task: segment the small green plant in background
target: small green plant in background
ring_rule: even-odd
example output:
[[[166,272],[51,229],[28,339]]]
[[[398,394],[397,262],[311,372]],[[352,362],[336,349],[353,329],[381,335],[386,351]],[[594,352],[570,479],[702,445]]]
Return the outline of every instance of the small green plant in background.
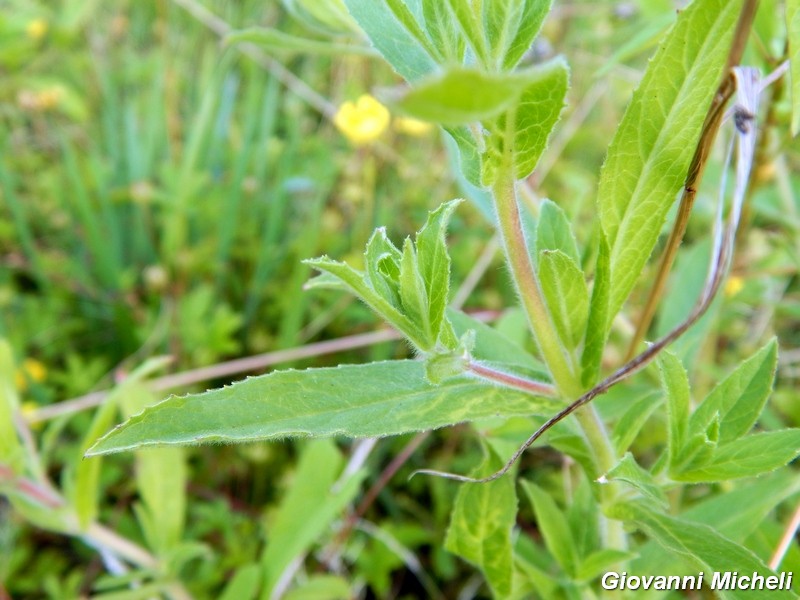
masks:
[[[228,42],[278,52],[383,57],[407,84],[376,92],[393,113],[442,126],[466,195],[490,214],[522,315],[510,325],[492,328],[450,304],[452,264],[458,257],[448,249],[447,229],[463,202],[453,199],[433,209],[417,233],[396,244],[384,227],[369,235],[359,268],[326,256],[304,262],[320,273],[305,287],[352,293],[406,339],[417,358],[274,372],[208,392],[156,401],[143,381],[160,363],[150,360],[133,373],[96,413],[79,450],[89,458],[76,464],[63,491],[39,488],[39,505],[18,484],[36,480],[35,450],[15,423],[19,401],[10,386],[1,407],[4,494],[35,523],[77,536],[141,568],[141,598],[157,593],[185,598],[189,564],[204,551],[184,538],[186,445],[208,442],[254,442],[287,438],[323,438],[304,444],[291,486],[270,516],[268,540],[257,559],[250,554],[231,564],[224,598],[353,597],[366,585],[377,595],[390,593],[386,576],[400,555],[419,583],[418,594],[443,595],[406,546],[430,546],[442,581],[455,571],[451,554],[473,564],[482,575],[463,587],[502,598],[628,597],[628,592],[603,588],[602,574],[680,575],[732,571],[768,575],[800,569],[798,549],[789,549],[776,510],[800,492],[800,481],[790,463],[800,452],[800,429],[787,427],[796,408],[777,412],[769,406],[778,364],[778,341],[762,327],[758,346],[739,364],[716,365],[701,342],[720,315],[719,292],[739,293],[726,279],[734,262],[737,233],[752,226],[758,169],[768,166],[769,136],[788,139],[800,120],[800,67],[794,57],[800,34],[795,3],[716,0],[694,0],[667,25],[656,19],[615,60],[657,38],[657,47],[611,140],[587,220],[578,219],[569,198],[538,199],[530,185],[565,106],[571,74],[565,57],[538,60],[530,53],[552,6],[539,0],[347,0],[287,3],[298,19],[315,24],[309,35],[260,28],[231,34]],[[303,558],[356,496],[369,475],[359,455],[374,448],[374,438],[417,434],[399,456],[405,461],[431,429],[471,422],[482,458],[470,452],[424,469],[408,485],[428,490],[448,527],[438,538],[389,524],[378,527],[360,519],[387,481],[377,481],[333,539],[303,565]],[[140,499],[135,509],[148,546],[161,562],[137,555],[118,534],[98,526],[103,455],[134,450]],[[386,127],[389,112],[369,96],[329,116],[356,146],[368,145]],[[790,61],[768,66],[775,80],[788,67],[793,87],[789,115],[756,69],[738,65],[768,62],[745,45],[751,34],[763,44],[785,46]],[[176,262],[187,233],[177,215],[167,215],[163,254]],[[524,450],[561,452],[563,469],[525,467]],[[189,327],[211,310],[209,294],[184,297]],[[382,544],[374,553],[344,547],[354,527]],[[663,284],[687,231],[696,244],[678,258],[671,289],[665,296]],[[348,465],[329,437],[361,438]],[[697,198],[707,230],[692,233],[688,219]],[[731,144],[725,159],[714,154],[717,133]],[[221,315],[221,336],[240,325],[234,316]],[[796,273],[798,248],[790,239],[785,252]],[[760,597],[757,592],[726,590],[721,598]],[[666,232],[660,266],[647,264]],[[669,591],[630,591],[637,597],[669,597]],[[118,405],[129,419],[110,432]],[[769,591],[770,598],[795,598],[794,590]],[[370,48],[351,41],[359,30],[371,41]],[[772,22],[785,7],[786,31]],[[678,205],[673,226],[664,232],[671,208]],[[769,214],[770,199],[761,200],[760,214]],[[341,560],[356,572],[349,582]],[[782,207],[796,217],[797,204]],[[390,512],[402,508],[389,498]]]

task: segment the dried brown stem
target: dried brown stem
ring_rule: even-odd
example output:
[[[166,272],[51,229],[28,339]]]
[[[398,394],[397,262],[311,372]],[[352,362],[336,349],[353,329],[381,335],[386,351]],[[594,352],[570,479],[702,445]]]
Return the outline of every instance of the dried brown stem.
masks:
[[[745,0],[736,28],[726,64],[723,79],[708,110],[686,179],[675,223],[670,235],[654,282],[642,313],[639,317],[635,333],[628,348],[626,360],[630,359],[635,353],[651,324],[664,292],[666,281],[671,270],[679,247],[684,236],[699,185],[724,114],[724,107],[735,91],[735,83],[731,69],[739,64],[748,38],[759,0]]]

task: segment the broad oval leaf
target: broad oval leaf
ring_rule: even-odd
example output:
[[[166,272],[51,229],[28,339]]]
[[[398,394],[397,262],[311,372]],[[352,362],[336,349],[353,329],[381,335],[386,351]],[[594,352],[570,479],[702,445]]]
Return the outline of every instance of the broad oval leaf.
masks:
[[[600,218],[611,252],[611,284],[610,318],[617,313],[628,296],[654,247],[668,211],[685,179],[706,113],[719,83],[742,2],[738,0],[705,0],[694,2],[680,14],[676,23],[652,59],[612,141],[600,177],[598,195]]]
[[[518,416],[551,411],[559,406],[555,401],[537,398],[521,392],[500,388],[469,377],[452,378],[437,386],[427,382],[422,362],[404,360],[316,369],[280,371],[244,380],[227,387],[189,396],[172,397],[146,410],[110,432],[87,451],[87,457],[154,445],[214,442],[241,442],[303,436],[328,436],[369,437],[393,435],[430,429],[493,416]]]

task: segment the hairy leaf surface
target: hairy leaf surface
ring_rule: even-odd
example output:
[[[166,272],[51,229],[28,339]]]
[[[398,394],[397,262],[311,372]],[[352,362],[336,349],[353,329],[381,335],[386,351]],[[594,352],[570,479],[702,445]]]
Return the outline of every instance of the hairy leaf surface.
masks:
[[[415,361],[387,361],[368,364],[316,369],[279,371],[263,376],[250,378],[227,387],[189,396],[170,398],[146,410],[110,432],[88,451],[86,455],[95,455],[160,444],[189,444],[205,442],[239,442],[303,436],[324,436],[375,437],[425,430],[491,416],[521,416],[554,409],[554,401],[537,399],[525,393],[499,388],[468,377],[452,378],[435,387],[425,379],[423,363]]]

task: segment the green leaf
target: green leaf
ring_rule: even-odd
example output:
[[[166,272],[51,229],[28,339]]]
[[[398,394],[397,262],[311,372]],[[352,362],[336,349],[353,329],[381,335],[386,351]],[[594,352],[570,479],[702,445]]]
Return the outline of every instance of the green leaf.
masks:
[[[486,40],[482,21],[479,14],[473,9],[473,3],[469,0],[439,0],[443,2],[446,1],[451,8],[452,12],[460,26],[464,36],[469,43],[479,63],[485,66],[489,64],[489,51]]]
[[[710,456],[704,456],[696,461],[685,464],[678,473],[671,473],[671,477],[679,481],[692,482],[713,482],[758,475],[770,472],[789,463],[800,454],[800,429],[787,429],[754,434],[716,447]]]
[[[399,308],[401,304],[399,293],[399,287],[400,263],[402,254],[387,237],[384,226],[374,231],[367,245],[364,257],[366,272],[369,283],[376,292],[393,306]]]
[[[66,491],[77,514],[80,527],[85,528],[97,518],[100,493],[100,477],[102,460],[81,460],[84,454],[113,424],[120,406],[131,401],[131,397],[145,393],[151,401],[153,397],[141,388],[140,382],[154,372],[164,367],[169,359],[161,357],[148,360],[130,374],[126,380],[112,391],[95,413],[91,425],[81,441],[77,457],[77,461],[73,478],[67,480]]]
[[[617,455],[625,453],[630,448],[639,432],[656,408],[661,405],[661,399],[656,391],[646,395],[632,402],[630,406],[625,412],[613,428],[612,439]]]
[[[416,236],[417,259],[427,298],[428,312],[428,318],[432,332],[439,332],[445,317],[445,311],[448,301],[450,273],[450,259],[445,241],[445,235],[449,220],[453,212],[463,200],[459,199],[445,203],[429,214],[428,220]]]
[[[670,467],[677,466],[680,454],[687,442],[687,432],[690,404],[690,392],[687,374],[680,361],[675,355],[668,351],[663,351],[658,358],[658,364],[666,397],[668,413],[668,454]]]
[[[567,350],[572,351],[578,347],[585,333],[589,309],[589,294],[582,271],[570,257],[559,250],[544,250],[539,253],[538,263],[542,291],[562,344]]]
[[[268,599],[287,566],[307,552],[313,544],[323,537],[333,521],[355,496],[363,479],[363,472],[347,478],[343,485],[334,487],[344,465],[344,461],[334,442],[330,440],[313,440],[303,450],[291,486],[267,527],[268,542],[261,561],[264,574],[264,584],[262,590],[262,599]]]
[[[23,450],[14,423],[14,416],[19,409],[19,400],[15,386],[15,368],[11,346],[5,339],[0,339],[0,461],[17,472],[21,471],[23,467]]]
[[[581,380],[583,385],[588,388],[596,382],[599,376],[603,353],[606,343],[610,323],[609,314],[610,286],[610,250],[601,230],[599,236],[599,246],[596,264],[583,352],[581,359]]]
[[[625,563],[636,557],[635,553],[615,549],[605,548],[591,554],[581,561],[576,576],[576,580],[588,582],[592,581],[608,571],[615,570],[611,567]]]
[[[225,37],[225,43],[229,44],[248,43],[254,44],[272,52],[282,52],[294,54],[301,53],[328,55],[353,55],[376,56],[377,54],[373,48],[358,45],[337,43],[329,41],[311,39],[293,35],[272,28],[251,28],[232,33]]]
[[[449,146],[450,150],[454,155],[457,154],[458,162],[458,166],[466,181],[470,185],[482,188],[481,177],[481,157],[476,140],[471,130],[465,126],[458,127],[442,127],[456,148]],[[486,202],[488,206],[491,206],[490,202]],[[493,209],[489,208],[490,213]]]
[[[552,0],[524,0],[521,15],[516,23],[507,19],[507,31],[511,31],[516,25],[516,32],[507,45],[503,62],[503,69],[512,69],[530,48],[533,40],[540,31],[544,19],[551,9]],[[492,3],[496,5],[503,3]]]
[[[719,83],[742,2],[738,0],[706,0],[694,2],[679,14],[676,24],[660,45],[630,103],[611,143],[600,177],[598,193],[600,220],[611,250],[611,286],[610,317],[616,314],[631,291],[656,243],[667,213],[683,183],[709,106]]]
[[[370,285],[364,274],[347,265],[324,256],[316,259],[307,260],[303,262],[320,271],[328,273],[336,277],[373,310],[404,334],[413,343],[418,347],[426,347],[428,344],[423,330],[396,307],[392,303],[391,299],[384,298]]]
[[[688,522],[702,523],[712,527],[722,535],[736,542],[742,543],[750,534],[761,526],[764,519],[784,500],[800,491],[800,479],[791,470],[783,470],[773,474],[741,482],[739,487],[712,497],[699,503],[680,515],[681,519]],[[667,552],[661,547],[651,542],[642,547],[639,558],[633,566],[634,571],[650,573],[658,569],[662,572],[674,572],[675,555]]]
[[[369,38],[372,44],[398,73],[407,80],[412,82],[434,71],[436,67],[436,61],[426,49],[426,44],[421,42],[406,26],[411,24],[403,21],[408,15],[396,15],[388,3],[382,0],[344,0],[351,15]]]
[[[427,308],[428,300],[424,282],[418,268],[416,253],[410,238],[406,238],[400,263],[399,288],[402,307],[405,316],[421,330],[424,342],[417,345],[424,350],[430,350],[435,342]]]
[[[569,71],[565,61],[561,57],[529,70],[531,81],[519,98],[518,102],[506,113],[493,122],[484,124],[489,133],[486,143],[486,150],[482,157],[481,182],[488,187],[494,182],[497,170],[501,167],[507,152],[513,157],[514,174],[517,179],[522,179],[530,175],[546,147],[550,133],[560,117],[569,83]],[[538,75],[537,80],[533,80],[534,73]]]
[[[535,511],[537,527],[541,534],[548,549],[567,575],[574,577],[577,571],[578,555],[569,525],[564,514],[558,507],[550,495],[539,487],[528,481],[522,480],[521,484]]]
[[[479,360],[502,364],[516,365],[525,369],[544,373],[545,369],[544,365],[517,343],[495,329],[459,311],[448,309],[447,314],[448,318],[452,323],[457,335],[462,336],[469,330],[475,331],[475,345],[471,353],[473,357]]]
[[[785,6],[786,16],[786,24],[788,40],[788,53],[790,61],[792,112],[791,128],[792,134],[795,137],[800,129],[800,0],[786,0]]]
[[[484,72],[473,68],[457,66],[419,82],[411,88],[402,91],[390,90],[385,99],[399,110],[413,117],[450,126],[464,125],[489,119],[516,105],[527,88],[541,80],[543,76],[537,68],[508,74]]]
[[[462,64],[465,46],[465,41],[461,33],[457,22],[450,11],[448,3],[441,0],[423,0],[422,6],[426,29],[431,40],[443,62],[447,64]]]
[[[100,440],[88,451],[87,455],[103,454],[158,444],[194,444],[204,442],[241,442],[291,437],[344,435],[351,437],[374,437],[419,431],[492,416],[521,416],[553,409],[557,404],[550,400],[538,399],[524,393],[500,388],[467,377],[453,378],[433,387],[425,378],[423,364],[415,361],[388,361],[361,365],[352,365],[301,371],[287,370],[245,380],[224,388],[182,397],[172,397],[132,418]]]
[[[252,563],[248,563],[238,567],[232,577],[228,576],[228,582],[218,600],[253,600],[257,595],[261,579],[261,569],[260,565]]]
[[[417,233],[415,243],[407,237],[401,253],[388,239],[383,228],[377,229],[370,238],[365,251],[366,274],[359,272],[345,264],[324,257],[304,262],[315,268],[340,279],[343,284],[363,300],[374,310],[403,333],[419,349],[425,353],[456,350],[460,344],[445,316],[449,290],[450,260],[445,241],[445,233],[450,216],[462,200],[454,200],[443,204],[430,214],[423,228]],[[312,282],[312,287],[341,287],[338,283],[326,279]]]
[[[605,476],[608,481],[622,481],[628,484],[637,490],[647,499],[664,508],[668,506],[666,495],[650,473],[642,468],[636,461],[632,455],[628,452],[623,457]]]
[[[446,549],[480,568],[496,597],[504,598],[510,595],[512,586],[513,558],[511,535],[517,512],[517,499],[513,477],[502,477],[487,484],[461,485],[456,498],[445,543]],[[488,475],[503,466],[503,460],[485,447],[486,457],[483,463],[471,474],[476,477]]]
[[[715,417],[719,418],[719,429],[718,442],[721,444],[735,440],[748,432],[758,419],[771,392],[777,364],[777,342],[774,338],[753,356],[742,364],[715,387],[692,415],[689,422],[689,430],[694,434],[705,433]]]
[[[630,502],[619,510],[618,516],[644,530],[671,554],[680,558],[690,566],[698,569],[709,575],[715,572],[723,573],[736,571],[741,574],[750,574],[757,572],[765,577],[776,575],[761,560],[745,547],[726,538],[717,531],[706,525],[674,518],[648,508],[643,502]],[[773,599],[780,600],[797,598],[791,591],[772,590],[768,591],[748,590],[716,590],[722,598],[734,600],[764,600]],[[705,586],[709,585],[711,581],[704,581]]]
[[[283,597],[284,600],[349,600],[352,596],[351,588],[347,580],[342,577],[331,575],[313,575],[296,588],[288,591]]]
[[[536,230],[536,256],[540,254],[542,250],[560,251],[567,255],[576,265],[580,265],[580,256],[575,238],[571,229],[566,213],[557,204],[546,198],[540,205],[540,212]]]

